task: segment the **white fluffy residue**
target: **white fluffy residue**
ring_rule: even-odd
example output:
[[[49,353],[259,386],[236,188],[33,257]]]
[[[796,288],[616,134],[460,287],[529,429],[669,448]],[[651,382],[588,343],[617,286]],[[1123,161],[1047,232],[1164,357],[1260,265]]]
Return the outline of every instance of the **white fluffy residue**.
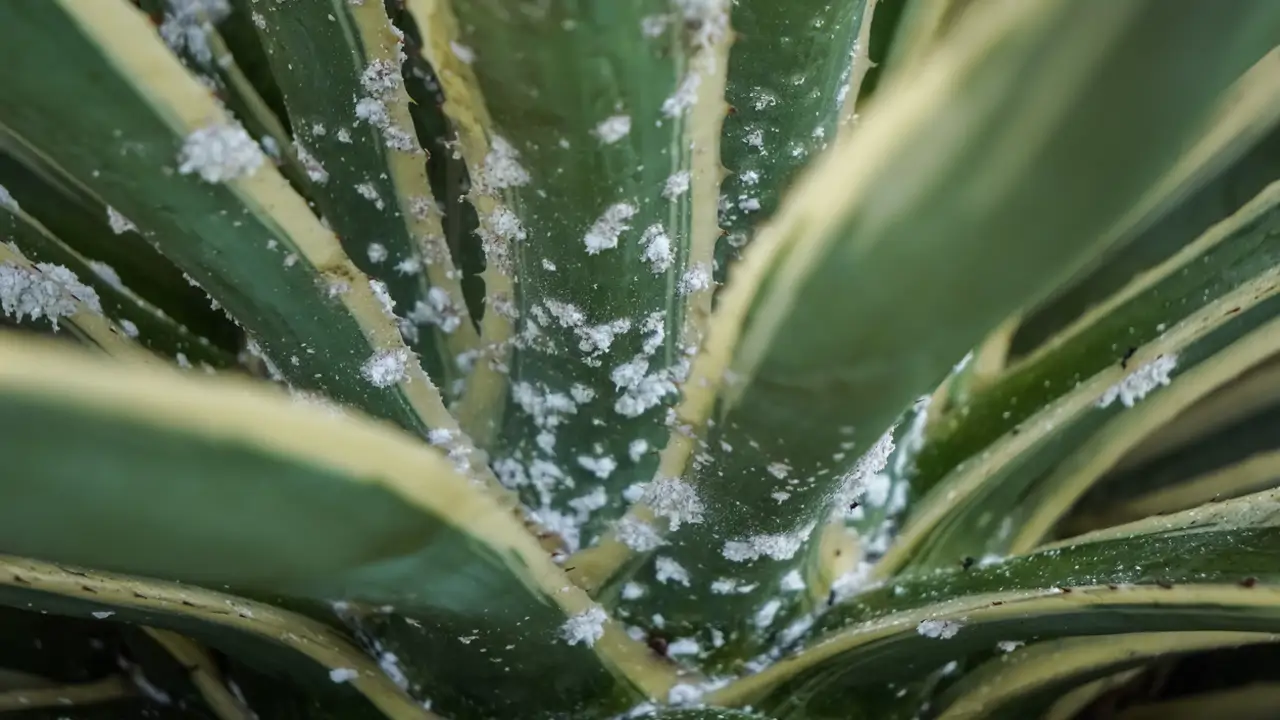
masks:
[[[1155,390],[1171,382],[1170,374],[1177,366],[1177,355],[1159,355],[1150,362],[1140,367],[1106,390],[1099,399],[1098,406],[1105,408],[1118,400],[1126,407],[1131,407]]]
[[[793,558],[815,527],[811,524],[793,533],[763,534],[739,540],[725,541],[721,554],[727,559],[734,562],[751,562],[763,557],[781,561]]]
[[[388,350],[382,350],[374,353],[361,367],[361,373],[365,380],[376,387],[383,388],[391,386],[408,379],[408,367],[410,360],[410,353],[405,347]]]
[[[265,156],[261,148],[238,122],[230,121],[206,126],[195,130],[186,136],[178,157],[180,174],[198,174],[205,182],[220,183],[251,175],[263,164]]]
[[[42,317],[48,319],[56,331],[60,318],[69,317],[82,309],[101,316],[102,311],[98,295],[94,289],[80,282],[76,275],[64,266],[41,262],[33,267],[26,267],[10,262],[0,264],[0,310],[18,320],[28,317],[34,320]]]
[[[109,226],[113,233],[117,235],[132,231],[137,231],[137,226],[113,207],[108,206],[107,210]]]
[[[523,186],[530,182],[530,177],[519,161],[519,154],[509,142],[500,136],[491,136],[490,150],[485,158],[482,175],[484,189],[491,191]]]
[[[643,520],[630,516],[625,516],[615,525],[614,532],[618,540],[628,547],[637,552],[648,552],[662,545],[664,541],[654,526]]]
[[[344,683],[355,679],[360,675],[357,670],[350,668],[334,668],[329,671],[329,676],[332,682],[337,683]]]
[[[640,240],[643,251],[641,257],[648,264],[654,274],[664,273],[670,268],[675,259],[675,254],[672,248],[671,240],[662,224],[656,223],[646,228]]]
[[[658,477],[647,485],[642,501],[656,514],[667,520],[672,531],[677,530],[683,523],[696,524],[702,522],[705,506],[693,485],[680,478]]]
[[[607,615],[603,609],[597,606],[592,607],[571,617],[561,626],[560,631],[561,638],[569,645],[583,644],[587,646],[593,646],[596,641],[603,637],[605,624],[608,619]]]
[[[930,619],[921,621],[917,627],[917,633],[922,636],[930,638],[943,639],[949,639],[955,636],[964,625],[958,621],[940,620],[934,620]]]
[[[636,206],[627,202],[620,202],[612,205],[596,220],[583,237],[583,241],[588,254],[595,255],[607,249],[617,248],[620,234],[630,227],[625,223],[638,212]]]
[[[603,144],[614,144],[630,133],[632,124],[630,116],[626,115],[614,115],[600,122],[593,131]]]
[[[655,577],[658,582],[665,584],[672,582],[688,587],[691,581],[688,571],[674,559],[663,556],[655,558]]]

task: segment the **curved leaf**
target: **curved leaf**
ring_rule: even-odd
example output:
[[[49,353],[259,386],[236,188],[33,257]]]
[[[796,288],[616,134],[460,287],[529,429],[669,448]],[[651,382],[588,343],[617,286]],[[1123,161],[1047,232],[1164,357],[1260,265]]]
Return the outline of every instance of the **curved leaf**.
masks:
[[[1043,641],[1076,636],[1178,631],[1255,632],[1275,634],[1280,626],[1280,502],[1280,494],[1270,492],[1220,504],[1211,518],[1195,510],[1111,534],[1092,537],[986,567],[936,572],[925,576],[898,579],[838,605],[816,621],[799,653],[783,658],[757,674],[709,696],[711,702],[752,705],[777,715],[802,711],[816,717],[836,716],[833,709],[851,704],[862,689],[884,683],[916,680],[950,661],[993,650],[1001,642]]]
[[[0,91],[7,100],[0,108],[0,121],[138,227],[246,328],[279,374],[303,388],[315,390],[416,431],[454,427],[440,399],[403,344],[392,320],[385,314],[368,282],[342,253],[338,243],[274,169],[264,164],[261,150],[168,51],[145,16],[123,0],[96,2],[20,0],[0,5]],[[92,114],[81,111],[87,104],[97,109]]]
[[[1176,358],[1172,376],[1186,372],[1275,315],[1280,282],[1280,234],[1272,230],[1279,219],[1280,185],[1274,185],[1196,242],[1214,249],[1206,256],[1192,248],[1176,262],[1191,272],[1169,271],[1169,279],[1136,296],[1089,331],[1044,357],[1043,361],[1010,374],[969,403],[967,416],[962,410],[937,422],[916,456],[912,487],[930,493],[915,505],[895,543],[876,567],[877,576],[886,577],[909,564],[938,566],[957,562],[966,554],[982,557],[986,541],[1000,530],[982,519],[1004,516],[984,505],[996,493],[1004,493],[1003,505],[1019,505],[1028,487],[1096,432],[1123,404],[1113,401],[1107,409],[1094,408],[1109,390],[1122,387],[1126,377],[1162,357]],[[941,524],[973,534],[969,541],[952,544]],[[1219,377],[1217,384],[1225,383],[1248,366]],[[1135,410],[1156,417],[1145,401]],[[1139,342],[1150,336],[1146,343],[1119,350],[1121,343]],[[1143,328],[1143,335],[1132,339],[1129,328]],[[1205,275],[1198,273],[1203,266],[1213,266]],[[984,446],[994,433],[997,441]],[[945,554],[931,555],[930,547]],[[1255,342],[1268,342],[1263,334]]]
[[[133,338],[144,347],[188,366],[194,363],[209,369],[234,366],[235,358],[193,334],[126,288],[110,267],[94,263],[73,250],[32,217],[21,210],[0,206],[0,232],[4,232],[7,240],[36,262],[63,266],[75,274],[77,279],[95,291],[103,313],[113,324],[111,335]]]
[[[241,332],[221,310],[211,306],[210,298],[141,235],[117,221],[118,234],[111,226],[112,213],[108,206],[59,168],[0,126],[0,185],[5,186],[22,210],[48,229],[74,251],[111,269],[125,286],[193,332],[223,349],[236,350],[241,342]]]
[[[1070,689],[1089,681],[1140,665],[1152,659],[1204,650],[1280,641],[1280,634],[1241,632],[1171,632],[1143,634],[1138,633],[1092,638],[1074,638],[1039,643],[1007,653],[988,661],[969,673],[937,701],[938,720],[957,720],[980,717],[990,720],[1014,720],[1040,716]]]
[[[305,159],[312,182],[310,194],[358,268],[386,285],[407,338],[440,386],[451,392],[462,379],[457,356],[474,351],[478,340],[458,282],[427,175],[425,154],[414,131],[400,65],[401,42],[381,3],[352,4],[342,0],[319,2],[254,5],[252,12],[274,76],[284,95],[299,152]]]
[[[859,456],[876,466],[878,440],[910,402],[933,386],[971,346],[1012,311],[1035,302],[1115,240],[1111,232],[1177,162],[1183,144],[1202,124],[1214,100],[1272,44],[1256,33],[1280,23],[1263,4],[1237,5],[1234,19],[1189,2],[1179,14],[1152,3],[1040,3],[1002,3],[975,13],[908,83],[881,97],[858,130],[797,182],[789,204],[761,234],[726,290],[713,320],[705,364],[696,361],[688,386],[722,384],[727,357],[732,385],[717,401],[712,426],[695,441],[678,439],[691,466],[676,469],[701,497],[703,523],[684,523],[635,578],[651,586],[633,610],[642,618],[659,611],[673,633],[703,632],[728,617],[726,652],[764,646],[795,612],[762,613],[762,628],[751,620],[770,604],[794,605],[779,584],[806,556],[800,553],[841,500],[842,484],[857,484]],[[677,562],[700,580],[698,588],[656,583],[659,556]],[[1223,43],[1193,63],[1186,57],[1184,40],[1210,36]],[[735,581],[749,591],[716,597],[714,616],[707,615],[712,582]],[[703,398],[696,414],[677,413],[681,422],[700,432],[711,408]],[[1146,73],[1174,68],[1188,82],[1165,88]],[[842,332],[832,332],[834,306]],[[980,293],[970,282],[982,276]]]
[[[125,622],[176,631],[250,662],[269,672],[281,674],[355,713],[351,717],[380,718],[374,707],[394,718],[431,718],[384,674],[378,663],[329,626],[265,604],[196,587],[68,567],[18,557],[0,556],[0,604],[110,623]],[[330,672],[343,669],[352,670],[351,682],[342,684],[332,682]],[[361,693],[372,707],[360,699]]]
[[[0,451],[6,458],[5,502],[0,504],[0,550],[54,561],[321,602],[351,601],[352,620],[400,657],[444,709],[474,706],[490,713],[529,705],[550,713],[598,698],[617,703],[634,692],[664,698],[675,676],[573,587],[517,519],[434,449],[376,422],[334,415],[232,379],[193,377],[128,366],[103,366],[76,355],[11,341],[0,345]],[[393,607],[393,616],[367,609]],[[329,616],[327,606],[308,605]]]

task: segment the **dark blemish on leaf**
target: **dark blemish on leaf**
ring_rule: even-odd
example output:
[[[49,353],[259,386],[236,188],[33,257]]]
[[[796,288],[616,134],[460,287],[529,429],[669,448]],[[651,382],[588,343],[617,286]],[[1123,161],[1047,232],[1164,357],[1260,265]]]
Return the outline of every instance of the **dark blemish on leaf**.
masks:
[[[1251,588],[1255,587],[1258,581],[1256,577],[1246,577],[1238,583],[1245,588]]]
[[[1156,584],[1162,588],[1167,589],[1172,589],[1174,585],[1171,581],[1161,578],[1162,579],[1157,579]]]
[[[967,570],[971,568],[976,563],[976,559],[971,556],[965,556],[961,562],[961,566],[963,570]]]
[[[1121,359],[1120,363],[1121,369],[1127,369],[1129,362],[1137,351],[1137,346],[1130,346]]]
[[[835,603],[837,598],[837,594],[834,589],[829,592],[827,599],[827,607],[832,607]]]

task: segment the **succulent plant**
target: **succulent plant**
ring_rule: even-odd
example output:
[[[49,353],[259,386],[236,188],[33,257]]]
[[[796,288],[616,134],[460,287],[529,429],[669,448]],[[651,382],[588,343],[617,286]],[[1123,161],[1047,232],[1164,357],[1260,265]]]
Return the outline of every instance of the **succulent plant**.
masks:
[[[0,521],[0,710],[26,718],[944,718],[1263,717],[1280,696],[1280,442],[1280,151],[1280,4],[1269,0],[99,0],[0,1]]]

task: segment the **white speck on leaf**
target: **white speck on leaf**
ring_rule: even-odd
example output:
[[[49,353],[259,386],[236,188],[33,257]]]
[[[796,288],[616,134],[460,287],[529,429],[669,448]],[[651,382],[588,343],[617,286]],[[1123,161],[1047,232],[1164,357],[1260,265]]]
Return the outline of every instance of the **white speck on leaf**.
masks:
[[[694,486],[680,478],[671,478],[659,477],[647,485],[643,500],[655,514],[668,520],[672,531],[677,530],[682,523],[697,524],[702,522],[705,507]]]
[[[105,619],[110,617],[116,614],[112,611],[95,611],[91,613],[94,618],[99,619]]]
[[[653,526],[643,520],[629,516],[625,516],[615,525],[615,534],[618,540],[628,547],[638,552],[648,552],[662,545],[664,541]]]
[[[689,190],[691,177],[690,172],[686,170],[681,170],[669,176],[665,182],[662,193],[662,197],[669,200],[674,200],[678,198]]]
[[[402,348],[375,352],[364,364],[361,369],[362,376],[375,387],[383,388],[391,386],[408,379],[407,367],[410,360],[409,349]]]
[[[486,190],[499,190],[526,185],[531,180],[529,175],[519,162],[519,154],[509,142],[500,136],[494,135],[491,139],[490,149],[485,158],[483,172],[483,185]]]
[[[598,606],[594,606],[571,617],[563,624],[560,630],[561,637],[570,645],[583,644],[590,647],[604,635],[604,626],[608,618],[604,610]]]
[[[1024,641],[1012,641],[1006,640],[997,642],[997,648],[1004,653],[1009,653],[1024,645]]]
[[[583,239],[588,254],[595,255],[607,249],[617,248],[619,235],[630,227],[625,223],[639,211],[632,203],[620,202],[610,206],[595,222],[587,232]]]
[[[459,61],[465,64],[470,65],[475,61],[476,57],[474,50],[469,47],[452,40],[449,44],[452,51]]]
[[[930,619],[921,621],[917,627],[917,633],[923,637],[939,639],[950,639],[954,637],[964,625],[961,622],[945,620],[934,620]]]
[[[329,676],[332,682],[337,683],[344,683],[356,679],[359,675],[357,670],[350,668],[334,668],[329,671]]]
[[[1118,400],[1126,407],[1131,407],[1155,390],[1171,383],[1170,373],[1176,368],[1177,359],[1174,354],[1159,356],[1150,362],[1140,367],[1106,390],[1097,403],[1099,407],[1105,408]]]
[[[64,266],[40,262],[31,268],[9,262],[0,265],[0,310],[18,320],[28,317],[34,319],[47,318],[56,331],[59,318],[70,317],[82,309],[101,316],[102,311],[98,295],[93,288],[83,284],[73,272]]]
[[[665,584],[672,582],[688,587],[690,583],[690,576],[687,570],[672,558],[663,556],[655,558],[655,577],[658,582]]]
[[[630,133],[632,122],[629,115],[614,115],[598,123],[593,132],[603,144],[614,144]]]
[[[7,188],[0,184],[0,206],[14,212],[20,211],[19,205]]]
[[[132,231],[137,231],[136,225],[112,207],[107,206],[108,222],[113,233],[117,235]]]

